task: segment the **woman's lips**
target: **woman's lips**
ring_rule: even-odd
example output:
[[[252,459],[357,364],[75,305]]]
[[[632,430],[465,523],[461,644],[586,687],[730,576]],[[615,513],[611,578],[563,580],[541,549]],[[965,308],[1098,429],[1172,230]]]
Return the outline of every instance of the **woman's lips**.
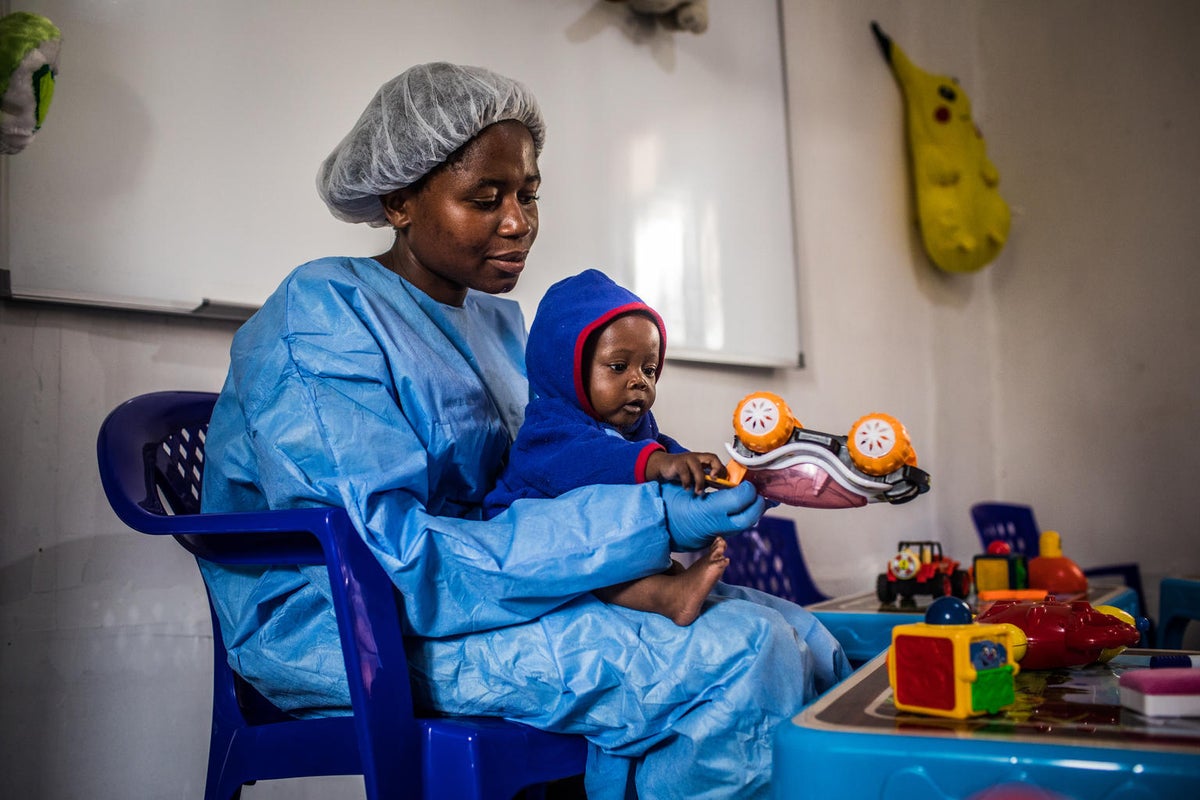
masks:
[[[528,251],[517,251],[493,255],[488,258],[489,263],[501,271],[513,275],[519,275],[524,269]]]

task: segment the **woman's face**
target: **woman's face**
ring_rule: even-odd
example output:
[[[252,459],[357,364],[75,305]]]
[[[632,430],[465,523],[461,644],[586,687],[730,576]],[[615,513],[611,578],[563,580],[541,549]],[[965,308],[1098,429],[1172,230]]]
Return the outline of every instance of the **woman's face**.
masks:
[[[540,181],[532,137],[523,123],[506,121],[489,126],[468,143],[456,158],[434,171],[416,187],[397,190],[383,199],[388,221],[400,231],[395,248],[380,259],[435,300],[450,305],[461,305],[469,288],[493,294],[511,291],[516,285],[538,231],[537,193]]]

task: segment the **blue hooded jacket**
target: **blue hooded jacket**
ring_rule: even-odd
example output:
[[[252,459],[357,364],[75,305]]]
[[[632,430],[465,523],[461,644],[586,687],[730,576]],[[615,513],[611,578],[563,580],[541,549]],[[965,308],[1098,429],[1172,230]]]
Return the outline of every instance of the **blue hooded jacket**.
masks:
[[[588,365],[582,363],[587,341],[615,318],[633,312],[647,313],[658,327],[660,336],[660,374],[666,345],[666,332],[660,316],[639,298],[594,268],[557,282],[549,288],[540,303],[530,331],[526,351],[526,366],[533,399],[526,407],[525,420],[510,451],[508,464],[494,489],[484,501],[484,514],[491,518],[519,498],[552,498],[584,485],[643,483],[646,463],[651,453],[663,449],[673,453],[687,452],[676,441],[661,433],[649,409],[642,417],[634,430],[625,434],[598,419],[584,388],[584,375]]]

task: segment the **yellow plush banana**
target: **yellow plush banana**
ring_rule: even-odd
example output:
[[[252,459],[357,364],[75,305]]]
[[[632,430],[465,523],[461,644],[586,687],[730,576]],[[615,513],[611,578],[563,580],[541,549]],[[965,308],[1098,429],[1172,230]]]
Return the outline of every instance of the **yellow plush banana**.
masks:
[[[900,48],[873,22],[870,26],[900,87],[905,101],[907,137],[919,226],[925,250],[935,265],[949,272],[972,272],[994,260],[1007,240],[1011,220],[1009,208],[998,192],[999,174],[987,155],[982,135],[972,119],[970,100],[954,78],[931,74],[914,65]]]

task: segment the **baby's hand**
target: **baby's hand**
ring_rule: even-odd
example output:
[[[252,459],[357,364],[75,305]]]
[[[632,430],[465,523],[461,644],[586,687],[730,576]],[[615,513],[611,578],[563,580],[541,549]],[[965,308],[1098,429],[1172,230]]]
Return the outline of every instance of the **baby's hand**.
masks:
[[[706,486],[705,476],[726,477],[726,471],[719,457],[712,453],[700,452],[673,454],[660,450],[649,455],[646,466],[646,479],[661,482],[673,482],[693,491],[697,494],[703,494]]]

